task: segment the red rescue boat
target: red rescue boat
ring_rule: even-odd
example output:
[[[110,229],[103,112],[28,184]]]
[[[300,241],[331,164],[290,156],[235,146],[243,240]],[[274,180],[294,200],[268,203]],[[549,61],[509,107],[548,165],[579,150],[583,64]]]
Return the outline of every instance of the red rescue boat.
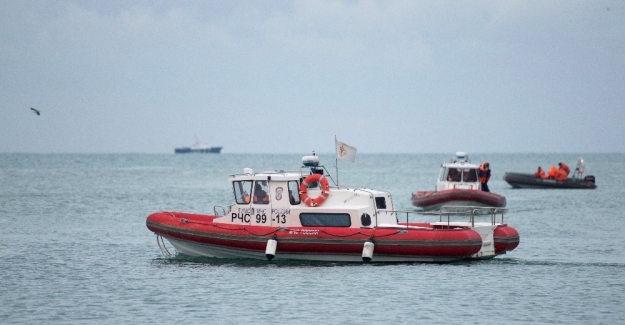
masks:
[[[437,182],[435,191],[419,191],[412,194],[412,204],[426,211],[437,210],[444,206],[468,206],[491,207],[502,208],[506,206],[506,198],[498,194],[482,190],[480,181],[478,176],[479,166],[471,163],[466,153],[462,152],[458,152],[453,160],[447,163],[442,164]]]
[[[509,244],[497,251],[496,229],[506,225],[493,222],[479,224],[472,217],[466,221],[446,221],[417,223],[409,222],[414,213],[395,211],[391,195],[386,191],[367,188],[351,188],[330,184],[329,179],[334,183],[324,167],[319,165],[317,156],[308,156],[303,159],[304,166],[298,172],[268,171],[256,173],[246,167],[243,174],[231,175],[229,180],[234,194],[234,203],[225,207],[215,207],[213,214],[174,212],[157,212],[149,215],[146,221],[146,227],[157,235],[157,241],[163,251],[167,251],[164,239],[168,241],[179,254],[224,258],[285,259],[316,261],[359,262],[448,262],[461,260],[490,258],[509,250]],[[399,219],[405,217],[406,222],[400,224]]]

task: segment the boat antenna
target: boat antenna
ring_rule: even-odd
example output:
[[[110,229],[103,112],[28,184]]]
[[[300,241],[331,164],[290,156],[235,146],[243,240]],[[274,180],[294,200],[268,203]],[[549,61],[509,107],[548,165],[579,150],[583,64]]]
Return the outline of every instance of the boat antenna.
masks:
[[[580,158],[577,163],[575,170],[573,174],[573,179],[582,178],[582,174],[584,173],[584,162],[583,158],[580,157]]]
[[[338,163],[338,157],[336,153],[337,139],[335,134],[335,160],[336,178],[336,182],[337,188],[339,185],[339,180]]]

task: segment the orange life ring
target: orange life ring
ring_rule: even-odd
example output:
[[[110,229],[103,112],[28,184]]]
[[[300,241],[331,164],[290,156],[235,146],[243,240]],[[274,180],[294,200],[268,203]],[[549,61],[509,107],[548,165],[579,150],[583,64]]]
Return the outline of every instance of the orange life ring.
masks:
[[[328,180],[324,176],[320,174],[312,174],[305,178],[300,185],[299,191],[300,199],[303,202],[307,205],[313,207],[321,205],[325,201],[329,195],[329,191],[330,189]],[[308,185],[313,182],[320,182],[322,191],[320,196],[314,199],[312,199],[307,195]]]

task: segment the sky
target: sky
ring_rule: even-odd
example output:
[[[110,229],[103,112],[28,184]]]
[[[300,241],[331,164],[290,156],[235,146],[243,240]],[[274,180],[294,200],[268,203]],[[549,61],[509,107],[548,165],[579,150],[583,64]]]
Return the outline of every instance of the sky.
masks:
[[[522,0],[492,1],[351,1],[142,1],[0,0],[0,153],[173,153],[175,147],[192,145],[197,139],[207,144],[224,146],[222,153],[334,153],[334,138],[357,148],[358,153],[553,153],[625,152],[625,0],[564,1]],[[39,116],[30,110],[31,106],[42,112]]]

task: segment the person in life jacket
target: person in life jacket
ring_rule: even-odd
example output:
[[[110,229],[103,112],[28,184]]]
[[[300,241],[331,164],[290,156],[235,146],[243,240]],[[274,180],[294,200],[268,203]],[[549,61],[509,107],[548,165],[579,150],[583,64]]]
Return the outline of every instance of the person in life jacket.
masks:
[[[485,161],[479,168],[478,171],[478,175],[480,179],[481,187],[482,191],[489,192],[490,192],[487,183],[489,180],[491,175],[491,171],[489,168],[489,162]]]
[[[569,172],[570,174],[570,169],[568,165],[562,162],[561,162],[557,165],[559,165],[559,169],[565,173],[568,178]]]
[[[565,181],[567,180],[567,176],[564,170],[560,169],[557,172],[556,177],[555,175],[555,180],[561,181]]]
[[[552,165],[547,175],[547,178],[551,179],[555,179],[557,174],[558,174],[558,169],[554,166]]]
[[[258,182],[255,184],[254,197],[254,203],[267,203],[268,201],[268,197],[266,193],[262,188],[260,184]]]
[[[539,166],[537,170],[534,174],[535,177],[544,179],[544,178],[548,177],[547,176],[544,170]]]

